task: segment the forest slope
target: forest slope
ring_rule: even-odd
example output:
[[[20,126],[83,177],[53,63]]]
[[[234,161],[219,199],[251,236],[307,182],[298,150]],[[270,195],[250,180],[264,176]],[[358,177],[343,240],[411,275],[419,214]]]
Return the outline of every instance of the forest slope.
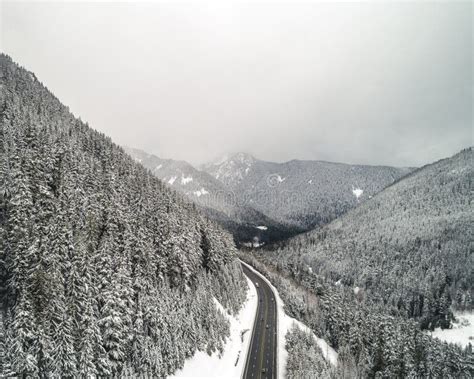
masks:
[[[461,309],[472,309],[473,282],[473,246],[474,216],[472,209],[474,182],[474,153],[471,147],[450,158],[425,166],[390,186],[370,200],[320,230],[301,235],[281,245],[269,255],[278,256],[280,261],[310,267],[313,272],[333,281],[349,286],[356,287],[367,294],[370,300],[381,304],[393,314],[418,319],[423,328],[448,327],[451,315],[450,306]]]
[[[59,377],[166,376],[182,366],[185,360],[198,350],[221,351],[229,328],[228,320],[215,307],[213,296],[232,313],[237,312],[245,296],[247,286],[240,267],[236,262],[234,245],[229,235],[199,213],[177,193],[170,190],[108,138],[77,119],[30,73],[2,54],[0,58],[0,341],[0,376]]]

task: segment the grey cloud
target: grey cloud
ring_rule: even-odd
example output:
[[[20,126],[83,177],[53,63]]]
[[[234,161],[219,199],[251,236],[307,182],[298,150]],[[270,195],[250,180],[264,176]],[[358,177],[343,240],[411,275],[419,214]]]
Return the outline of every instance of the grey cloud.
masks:
[[[419,165],[450,155],[473,143],[472,108],[472,3],[280,3],[185,3],[181,2],[129,3],[51,3],[5,2],[1,3],[1,49],[32,71],[75,113],[95,128],[108,134],[118,143],[137,147],[162,156],[200,163],[228,152],[246,151],[262,159],[281,161],[297,158],[400,166]]]

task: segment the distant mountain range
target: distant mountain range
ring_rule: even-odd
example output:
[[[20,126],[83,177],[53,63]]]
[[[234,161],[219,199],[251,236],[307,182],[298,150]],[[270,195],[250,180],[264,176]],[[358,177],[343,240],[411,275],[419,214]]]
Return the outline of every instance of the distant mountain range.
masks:
[[[239,243],[258,245],[283,239],[295,234],[326,224],[374,195],[403,176],[411,172],[413,168],[398,168],[382,166],[353,165],[320,161],[306,161],[294,160],[283,163],[269,162],[257,159],[249,154],[239,153],[232,155],[213,163],[206,164],[196,168],[186,162],[160,158],[137,149],[125,148],[129,154],[172,188],[186,195],[192,201],[206,209],[210,216],[228,228]]]

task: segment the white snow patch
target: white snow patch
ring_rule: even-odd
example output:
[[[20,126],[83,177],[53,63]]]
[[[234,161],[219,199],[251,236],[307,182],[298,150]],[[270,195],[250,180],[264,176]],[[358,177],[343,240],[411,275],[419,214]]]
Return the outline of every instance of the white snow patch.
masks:
[[[156,166],[155,169],[156,170],[160,170],[163,166],[164,165],[160,164]]]
[[[193,357],[186,360],[183,368],[179,370],[173,375],[168,377],[173,379],[182,378],[241,378],[244,368],[256,314],[258,301],[257,293],[254,283],[246,277],[249,288],[247,294],[247,298],[240,312],[236,317],[229,315],[218,301],[214,299],[217,308],[226,316],[230,323],[230,337],[226,342],[223,355],[220,359],[216,351],[211,357],[205,352],[198,351]],[[242,339],[242,332],[248,330],[244,333]],[[235,364],[238,358],[237,365]]]
[[[184,185],[188,184],[188,183],[193,181],[193,178],[191,177],[186,177],[182,176],[181,179],[181,184]]]
[[[457,322],[453,323],[452,329],[446,329],[436,328],[433,332],[429,333],[432,337],[438,338],[443,341],[456,344],[465,347],[470,343],[474,346],[474,312],[460,312],[458,313],[454,313]]]
[[[173,185],[175,181],[177,178],[178,177],[174,176],[172,177],[168,180],[168,183],[171,185]]]
[[[261,226],[257,226],[256,228],[260,230],[268,230],[268,227],[263,225]]]
[[[356,197],[358,200],[363,193],[363,190],[359,188],[354,188],[353,186],[352,192]]]
[[[193,192],[197,197],[201,197],[200,196],[209,194],[209,192],[203,188],[200,188],[202,189]]]
[[[287,332],[291,329],[292,325],[296,324],[300,329],[306,332],[310,332],[318,345],[321,348],[324,358],[334,366],[337,366],[338,354],[324,339],[318,337],[305,325],[299,321],[286,315],[284,311],[284,304],[277,290],[267,279],[251,266],[242,261],[243,265],[244,264],[250,269],[261,276],[261,279],[266,281],[274,293],[277,305],[278,334],[277,332],[278,350],[277,358],[278,372],[278,378],[282,379],[286,377],[286,367],[288,354],[285,348],[286,336]]]
[[[259,242],[257,239],[256,241],[250,242],[242,242],[242,246],[244,246],[250,248],[258,248],[265,245],[265,242]]]

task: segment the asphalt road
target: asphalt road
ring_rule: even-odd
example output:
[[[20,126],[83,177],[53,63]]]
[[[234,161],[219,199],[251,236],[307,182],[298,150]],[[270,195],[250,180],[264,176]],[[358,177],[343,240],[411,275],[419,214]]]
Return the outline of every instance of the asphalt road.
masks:
[[[271,289],[265,281],[257,274],[242,264],[243,271],[248,278],[255,284],[257,283],[258,303],[257,313],[251,338],[250,347],[245,366],[244,379],[269,378],[276,378],[277,374],[277,366],[276,362],[277,354],[277,317],[275,297]]]

